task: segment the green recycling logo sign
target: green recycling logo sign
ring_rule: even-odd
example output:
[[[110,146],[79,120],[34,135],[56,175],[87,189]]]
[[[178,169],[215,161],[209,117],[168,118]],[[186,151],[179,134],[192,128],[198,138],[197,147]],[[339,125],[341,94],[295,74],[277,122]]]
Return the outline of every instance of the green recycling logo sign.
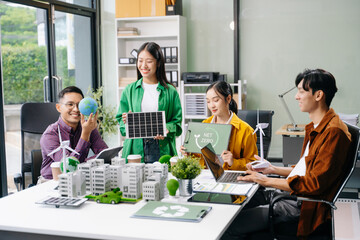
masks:
[[[160,206],[154,209],[152,213],[159,216],[164,217],[169,217],[167,218],[174,217],[180,217],[184,216],[188,211],[189,213],[189,208],[183,206],[177,205],[173,205],[168,207],[166,206]]]

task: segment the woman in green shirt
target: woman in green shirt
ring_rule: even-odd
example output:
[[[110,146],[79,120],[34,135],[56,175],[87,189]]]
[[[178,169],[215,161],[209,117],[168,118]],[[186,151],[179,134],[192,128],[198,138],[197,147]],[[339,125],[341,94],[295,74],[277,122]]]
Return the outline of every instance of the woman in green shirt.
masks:
[[[144,112],[165,111],[167,137],[157,136],[155,138],[141,139],[126,139],[123,145],[122,157],[126,158],[130,154],[138,154],[142,155],[142,162],[151,163],[159,160],[162,155],[177,155],[175,140],[176,136],[180,136],[182,132],[181,124],[182,120],[182,111],[180,99],[176,89],[166,78],[165,69],[165,61],[161,49],[158,44],[151,42],[147,42],[142,45],[138,51],[138,56],[136,64],[137,68],[137,74],[138,80],[125,88],[121,96],[119,109],[116,118],[120,125],[120,132],[124,137],[126,134],[125,127],[127,112]]]

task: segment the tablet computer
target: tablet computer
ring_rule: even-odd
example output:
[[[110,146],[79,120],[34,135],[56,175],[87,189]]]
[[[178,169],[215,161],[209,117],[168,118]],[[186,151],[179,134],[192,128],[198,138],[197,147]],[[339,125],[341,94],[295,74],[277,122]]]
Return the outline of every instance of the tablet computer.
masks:
[[[241,195],[236,195],[224,194],[214,193],[200,192],[196,192],[192,197],[187,200],[190,202],[199,202],[212,203],[225,204],[229,204],[240,205],[244,203],[247,198],[247,196]]]
[[[121,146],[118,147],[110,148],[105,149],[99,153],[96,157],[98,159],[104,159],[104,163],[112,164],[111,163],[111,159],[115,157],[116,157],[123,147]]]

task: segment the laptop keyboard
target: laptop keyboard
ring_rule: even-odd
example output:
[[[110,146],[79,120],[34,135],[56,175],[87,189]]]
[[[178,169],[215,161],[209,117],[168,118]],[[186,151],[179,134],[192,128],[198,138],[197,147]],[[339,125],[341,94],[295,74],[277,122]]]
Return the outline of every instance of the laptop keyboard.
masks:
[[[243,175],[242,173],[236,172],[225,172],[225,173],[221,178],[219,182],[231,182],[229,183],[237,182],[237,177]]]

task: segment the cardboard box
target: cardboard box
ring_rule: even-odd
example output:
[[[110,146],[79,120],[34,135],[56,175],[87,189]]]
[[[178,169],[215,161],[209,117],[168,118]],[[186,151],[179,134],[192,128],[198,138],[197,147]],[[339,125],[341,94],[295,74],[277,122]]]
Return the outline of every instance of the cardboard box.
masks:
[[[141,17],[158,16],[164,16],[166,15],[166,11],[165,0],[141,0],[140,9],[140,15]]]
[[[129,84],[137,81],[137,78],[125,77],[121,77],[123,78],[119,78],[119,87],[125,87]]]
[[[115,0],[115,14],[116,18],[121,18],[136,17],[140,17],[140,1],[143,2],[140,0]]]

